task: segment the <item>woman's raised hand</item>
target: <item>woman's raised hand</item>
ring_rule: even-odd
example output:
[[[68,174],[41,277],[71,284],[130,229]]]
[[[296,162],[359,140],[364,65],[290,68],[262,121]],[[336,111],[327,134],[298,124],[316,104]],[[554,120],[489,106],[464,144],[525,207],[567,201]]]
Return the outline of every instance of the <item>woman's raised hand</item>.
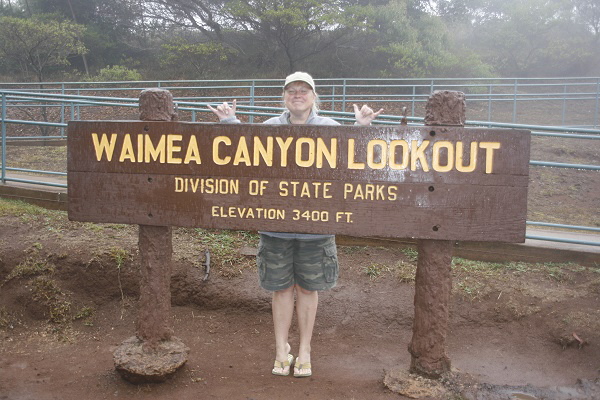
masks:
[[[358,124],[363,125],[370,125],[373,120],[383,112],[383,108],[376,112],[368,106],[364,105],[360,108],[355,104],[353,104],[354,109],[355,113],[355,117]]]
[[[210,110],[221,120],[232,117],[235,118],[236,108],[236,99],[232,100],[232,105],[230,105],[226,102],[223,103],[214,108],[208,105],[209,110]]]

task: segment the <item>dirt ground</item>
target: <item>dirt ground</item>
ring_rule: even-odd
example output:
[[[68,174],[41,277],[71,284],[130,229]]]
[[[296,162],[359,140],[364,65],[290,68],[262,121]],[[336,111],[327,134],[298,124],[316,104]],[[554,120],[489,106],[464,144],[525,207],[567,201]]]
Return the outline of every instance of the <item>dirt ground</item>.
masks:
[[[134,385],[123,380],[114,370],[113,351],[126,339],[134,335],[139,280],[136,226],[68,222],[66,214],[0,200],[0,399],[20,400],[81,399],[264,399],[295,398],[328,399],[406,399],[382,384],[387,371],[407,371],[411,360],[407,349],[412,333],[415,251],[409,248],[339,247],[341,276],[338,287],[321,294],[313,342],[313,377],[301,379],[274,376],[270,374],[274,353],[269,294],[258,287],[251,249],[256,243],[256,236],[247,233],[176,229],[173,234],[172,312],[174,333],[190,348],[188,362],[165,383]],[[571,398],[600,399],[600,269],[570,264],[488,264],[455,259],[453,270],[454,290],[447,350],[455,372],[449,383],[455,390],[442,396],[434,394],[427,398],[468,399],[564,399]],[[205,281],[204,250],[210,250],[212,269]],[[294,325],[291,339],[292,353],[297,349],[297,331]]]

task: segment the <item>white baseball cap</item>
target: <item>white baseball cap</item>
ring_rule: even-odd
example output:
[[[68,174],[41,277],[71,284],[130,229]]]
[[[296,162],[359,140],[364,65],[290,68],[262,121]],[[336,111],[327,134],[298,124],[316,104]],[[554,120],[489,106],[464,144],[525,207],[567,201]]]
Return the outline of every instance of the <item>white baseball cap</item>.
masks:
[[[304,72],[294,72],[294,73],[286,77],[284,88],[289,84],[295,82],[299,81],[307,83],[312,89],[314,92],[315,90],[315,86],[313,78],[308,73]]]

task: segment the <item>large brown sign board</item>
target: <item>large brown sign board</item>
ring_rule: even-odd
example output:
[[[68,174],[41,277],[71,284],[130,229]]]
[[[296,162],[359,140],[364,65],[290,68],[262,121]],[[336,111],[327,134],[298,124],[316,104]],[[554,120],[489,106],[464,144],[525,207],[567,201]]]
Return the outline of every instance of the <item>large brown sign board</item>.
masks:
[[[450,240],[524,242],[525,232],[530,136],[528,131],[434,126],[426,127],[290,126],[131,121],[72,121],[68,129],[68,195],[69,219],[80,221],[292,232],[341,234],[347,235]]]

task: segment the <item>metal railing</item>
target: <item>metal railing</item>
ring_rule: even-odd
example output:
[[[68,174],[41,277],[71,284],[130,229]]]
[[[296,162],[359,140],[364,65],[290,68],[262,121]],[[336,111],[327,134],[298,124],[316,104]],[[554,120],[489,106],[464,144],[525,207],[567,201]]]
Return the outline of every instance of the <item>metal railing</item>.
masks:
[[[494,78],[398,79],[368,79],[358,78],[336,79],[315,79],[323,106],[330,110],[347,111],[353,102],[365,101],[371,103],[376,102],[381,105],[402,103],[408,108],[410,116],[422,115],[420,111],[432,90],[458,90],[467,94],[467,119],[526,124],[541,122],[523,111],[528,108],[543,105],[545,114],[552,116],[543,125],[598,128],[600,111],[600,77],[574,77],[570,78]],[[200,80],[178,81],[72,82],[18,83],[0,83],[0,89],[28,92],[102,97],[109,93],[112,98],[136,98],[142,88],[158,87],[172,91],[176,101],[205,102],[225,101],[236,98],[241,105],[260,106],[278,104],[281,99],[282,79],[250,79],[246,80]]]
[[[137,119],[138,97],[141,88],[122,88],[118,90],[124,93],[135,94],[135,97],[88,96],[66,93],[76,89],[63,86],[60,93],[54,93],[48,88],[40,92],[25,90],[0,90],[2,126],[1,182],[18,182],[66,188],[66,183],[56,182],[49,179],[28,179],[8,176],[7,172],[17,172],[47,176],[67,177],[65,172],[9,167],[6,152],[7,142],[30,140],[64,139],[67,121],[83,119],[86,110],[117,109],[120,115],[130,115],[129,119]],[[247,118],[249,122],[281,113],[282,108],[276,106],[280,101],[280,94],[269,95],[263,94],[255,97],[214,94],[210,96],[185,96],[175,97],[180,119],[196,122],[200,114],[210,113],[206,106],[238,98],[238,114]],[[595,128],[597,124],[598,91],[580,96],[585,101],[591,100],[595,103],[594,122],[585,123],[586,127],[572,127],[509,123],[486,120],[468,120],[465,125],[472,126],[524,129],[531,130],[533,136],[561,139],[587,140],[600,148],[600,130]],[[324,104],[330,104],[330,110],[322,110],[320,114],[329,116],[343,123],[354,121],[353,113],[335,110],[341,104],[352,102],[365,102],[369,103],[392,102],[407,107],[404,95],[384,96],[380,93],[359,95],[349,93],[358,88],[366,91],[369,85],[348,85],[347,79],[343,86],[331,84],[332,94],[320,96]],[[584,171],[600,171],[600,165],[531,160],[530,165],[536,167],[568,168]],[[258,85],[252,80],[252,86],[215,85],[192,89],[201,90],[227,89],[236,91],[252,89],[249,93],[257,94],[258,89],[272,88],[281,91],[281,85]],[[52,116],[58,122],[11,117],[18,114],[15,110],[28,111],[21,114],[43,108],[54,110]],[[600,232],[600,228],[575,225],[528,221],[528,225],[592,232]],[[555,241],[595,246],[600,246],[600,242],[575,240],[527,235],[528,239]],[[380,115],[377,124],[395,125],[400,123],[402,116],[394,115]],[[412,85],[413,95],[408,104],[424,103],[430,94],[414,94],[417,86]],[[36,127],[53,128],[58,134],[42,136],[30,133]],[[406,118],[411,126],[423,124],[423,118],[411,115]],[[432,83],[430,87],[452,90],[460,88],[445,81],[445,87]],[[467,95],[467,101],[491,101],[492,97],[488,96],[483,100],[478,100],[477,95]],[[162,83],[164,89],[191,90],[189,86],[167,86]],[[79,88],[75,90],[101,92],[110,88]],[[21,131],[8,127],[19,126]],[[335,93],[336,87],[344,93]],[[241,81],[227,81],[233,84]],[[598,89],[598,79],[594,86]],[[392,88],[388,84],[385,90]],[[555,97],[555,93],[546,93]],[[209,115],[212,121],[215,116]]]

